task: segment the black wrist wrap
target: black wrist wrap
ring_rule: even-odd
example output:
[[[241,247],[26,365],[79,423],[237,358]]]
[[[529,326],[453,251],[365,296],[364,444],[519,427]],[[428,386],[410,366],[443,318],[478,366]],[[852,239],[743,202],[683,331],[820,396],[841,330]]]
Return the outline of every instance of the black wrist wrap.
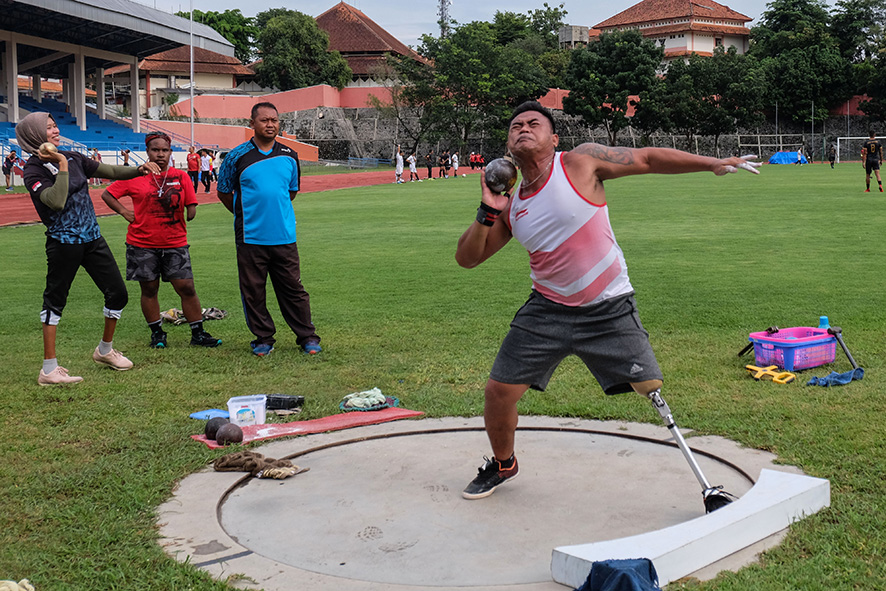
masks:
[[[480,206],[477,211],[476,221],[487,226],[493,226],[501,211],[481,202]]]

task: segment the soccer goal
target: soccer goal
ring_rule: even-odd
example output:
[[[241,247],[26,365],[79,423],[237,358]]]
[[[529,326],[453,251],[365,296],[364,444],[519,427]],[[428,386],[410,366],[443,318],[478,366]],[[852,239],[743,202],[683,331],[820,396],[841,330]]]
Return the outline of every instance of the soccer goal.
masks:
[[[862,147],[864,143],[870,139],[869,137],[850,137],[838,137],[836,147],[836,162],[840,162],[846,160],[860,160]],[[883,143],[886,138],[880,137],[875,138]]]

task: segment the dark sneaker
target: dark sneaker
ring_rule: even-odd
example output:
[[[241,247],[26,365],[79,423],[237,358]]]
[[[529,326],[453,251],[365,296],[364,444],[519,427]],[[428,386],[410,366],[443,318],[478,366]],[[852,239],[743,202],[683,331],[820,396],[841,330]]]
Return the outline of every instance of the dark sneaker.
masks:
[[[315,355],[321,352],[322,348],[317,340],[310,340],[305,343],[302,347],[303,352],[310,355]]]
[[[509,468],[502,468],[502,463],[498,460],[494,458],[490,459],[484,456],[485,464],[478,470],[478,476],[463,490],[463,497],[466,499],[477,499],[484,498],[491,495],[501,484],[516,477],[519,472],[518,463],[514,456],[512,464]]]
[[[166,348],[167,344],[167,333],[161,330],[160,331],[152,332],[150,347],[155,348]]]
[[[196,334],[192,334],[190,344],[193,346],[199,346],[213,348],[222,344],[222,340],[214,337],[204,330]]]
[[[252,351],[254,355],[261,357],[269,355],[274,349],[272,345],[268,344],[252,344]]]

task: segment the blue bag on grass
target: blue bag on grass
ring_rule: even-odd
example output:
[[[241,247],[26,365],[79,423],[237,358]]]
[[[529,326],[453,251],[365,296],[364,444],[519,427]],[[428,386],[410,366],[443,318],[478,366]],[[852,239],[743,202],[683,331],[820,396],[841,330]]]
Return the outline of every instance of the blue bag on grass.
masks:
[[[651,560],[644,558],[638,559],[617,559],[594,562],[586,582],[574,591],[661,591],[658,585],[658,576]]]

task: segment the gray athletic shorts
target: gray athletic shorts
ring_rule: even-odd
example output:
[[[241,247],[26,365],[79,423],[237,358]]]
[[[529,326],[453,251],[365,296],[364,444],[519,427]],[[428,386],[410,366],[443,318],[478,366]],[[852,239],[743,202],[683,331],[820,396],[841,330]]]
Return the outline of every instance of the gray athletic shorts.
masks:
[[[531,388],[543,391],[561,361],[573,353],[583,361],[607,394],[616,394],[632,391],[630,383],[663,378],[649,341],[648,336],[640,321],[633,294],[629,294],[584,307],[572,307],[555,303],[534,291],[517,313],[499,351],[490,374],[490,379],[509,384],[529,384]]]
[[[191,263],[188,246],[169,248],[145,248],[126,244],[126,276],[127,280],[143,282],[155,280],[159,278],[165,281],[193,278]]]

